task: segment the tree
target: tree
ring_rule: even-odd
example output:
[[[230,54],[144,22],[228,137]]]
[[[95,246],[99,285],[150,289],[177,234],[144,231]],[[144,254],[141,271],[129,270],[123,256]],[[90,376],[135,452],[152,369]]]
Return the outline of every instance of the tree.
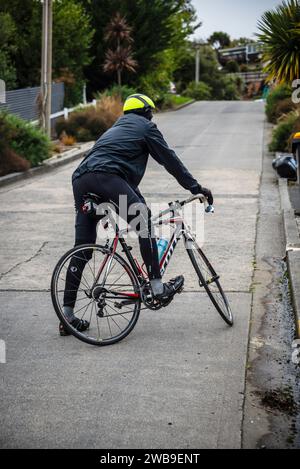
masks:
[[[90,49],[94,31],[90,23],[90,19],[82,6],[75,0],[64,0],[60,2],[56,1],[53,4],[53,77],[65,82],[66,86],[66,104],[71,105],[78,104],[81,100],[83,83],[85,79],[84,72],[85,68],[91,63],[92,59]]]
[[[249,38],[243,37],[241,37],[237,39],[232,39],[230,45],[231,47],[235,47],[244,46],[248,44],[251,44],[255,42],[255,40]]]
[[[55,0],[53,4],[54,13],[53,24],[53,79],[63,80],[66,85],[68,103],[75,102],[79,99],[83,80],[87,81],[89,99],[95,92],[111,85],[111,76],[104,72],[103,67],[107,46],[104,41],[105,29],[113,14],[118,11],[125,17],[132,28],[131,35],[134,41],[135,59],[138,63],[139,74],[132,74],[130,70],[122,70],[122,79],[136,88],[155,85],[161,90],[165,89],[185,53],[188,38],[200,25],[197,21],[195,10],[190,0]],[[36,86],[40,84],[41,40],[42,5],[40,0],[0,0],[0,13],[9,14],[16,29],[11,38],[12,48],[7,56],[0,56],[0,65],[11,73],[14,68],[16,77],[14,85],[18,87]],[[123,59],[126,51],[127,58],[132,58],[128,50],[123,52]],[[5,64],[9,58],[9,65]]]
[[[13,49],[10,54],[11,61],[16,71],[16,75],[15,86],[19,88],[38,85],[40,81],[40,60],[41,38],[41,3],[33,0],[1,0],[0,5],[0,12],[10,15],[15,28],[12,39]]]
[[[230,60],[226,63],[225,68],[228,73],[237,73],[241,70],[240,69],[238,62],[234,60]]]
[[[269,75],[269,80],[275,80],[281,83],[290,83],[295,79],[300,77],[300,5],[298,0],[287,0],[273,10],[266,11],[257,25],[261,32],[258,35],[259,40],[263,43],[264,47],[263,58],[266,63],[265,70]]]
[[[75,0],[56,0],[53,4],[53,78],[66,82],[67,103],[78,100],[79,90],[81,95],[82,82],[84,75],[84,67],[88,65],[91,59],[89,50],[92,37],[94,32],[90,24],[90,20],[83,7]],[[42,3],[38,0],[1,0],[0,7],[0,12],[10,15],[15,28],[11,39],[13,48],[10,54],[11,61],[16,70],[16,86],[21,88],[40,85],[42,18]]]
[[[133,43],[133,40],[131,36],[132,29],[126,21],[126,18],[121,16],[118,11],[113,17],[109,23],[107,27],[105,32],[104,39],[108,42],[115,43],[118,48],[121,44],[121,42]]]
[[[15,87],[16,83],[16,70],[14,65],[12,61],[12,54],[15,52],[14,37],[16,29],[15,25],[9,13],[0,13],[0,79],[5,81],[6,87],[7,89],[11,89]]]
[[[236,79],[226,76],[220,69],[220,65],[217,58],[217,51],[212,46],[203,44],[200,47],[200,80],[208,86],[211,95],[211,99],[215,100],[232,99],[239,99],[239,85]],[[176,70],[175,75],[179,83],[180,91],[184,91],[187,88],[191,88],[190,82],[194,81],[195,53],[192,42],[190,45],[190,51],[186,58],[186,61],[182,63],[181,67]]]
[[[182,47],[187,38],[197,27],[195,10],[190,0],[157,0],[153,1],[145,0],[91,0],[78,0],[92,19],[92,25],[95,30],[91,54],[95,57],[91,65],[86,68],[86,74],[89,80],[89,94],[92,95],[95,91],[108,87],[111,83],[111,79],[99,65],[104,63],[105,59],[106,47],[103,40],[106,27],[110,20],[112,13],[119,11],[121,15],[125,16],[132,29],[131,35],[134,40],[135,59],[138,63],[139,73],[135,75],[124,72],[124,77],[126,81],[137,88],[141,79],[150,76],[152,81],[157,70],[156,78],[160,82],[161,74],[161,60],[168,62],[167,69],[176,68],[176,62],[170,63],[171,59],[170,50],[175,51]]]
[[[208,42],[216,49],[221,49],[230,46],[231,42],[230,36],[225,32],[220,31],[216,31],[218,32],[215,32],[209,37]]]
[[[137,63],[134,59],[132,53],[132,49],[130,45],[125,45],[133,42],[131,35],[131,29],[127,23],[125,17],[120,16],[120,13],[116,13],[109,23],[106,29],[104,39],[108,42],[112,43],[116,47],[114,50],[110,49],[105,53],[105,60],[103,68],[106,73],[111,73],[116,72],[117,74],[118,85],[121,86],[121,75],[124,70],[131,72],[136,72]]]

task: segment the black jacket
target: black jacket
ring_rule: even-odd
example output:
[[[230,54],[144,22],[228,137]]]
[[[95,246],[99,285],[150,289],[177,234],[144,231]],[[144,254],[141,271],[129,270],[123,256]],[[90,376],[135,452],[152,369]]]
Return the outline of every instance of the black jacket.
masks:
[[[113,126],[101,136],[73,174],[72,180],[87,172],[92,172],[99,171],[109,173],[117,174],[134,187],[138,186],[145,172],[149,154],[160,164],[164,166],[169,173],[173,175],[181,186],[190,191],[197,190],[198,184],[176,155],[174,151],[169,148],[161,133],[155,124],[143,117],[133,113],[129,113],[119,118]]]

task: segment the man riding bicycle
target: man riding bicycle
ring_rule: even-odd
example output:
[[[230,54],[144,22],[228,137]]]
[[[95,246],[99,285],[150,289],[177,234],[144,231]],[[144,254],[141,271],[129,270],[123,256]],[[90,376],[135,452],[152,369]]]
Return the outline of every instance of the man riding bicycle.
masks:
[[[153,101],[144,94],[134,94],[127,98],[123,106],[124,115],[107,131],[101,136],[73,174],[72,181],[76,212],[75,237],[75,246],[96,242],[98,218],[88,216],[81,209],[86,193],[96,193],[103,202],[110,202],[118,209],[120,202],[120,196],[126,196],[127,220],[130,225],[135,217],[129,207],[136,205],[144,207],[142,211],[145,215],[145,228],[138,233],[141,254],[147,270],[153,296],[163,302],[168,303],[182,287],[184,282],[184,276],[178,276],[166,283],[162,282],[160,271],[157,244],[151,221],[151,213],[138,187],[145,173],[149,154],[173,176],[183,188],[188,190],[193,194],[203,194],[208,200],[209,205],[213,205],[213,198],[210,190],[203,187],[193,177],[174,152],[168,146],[157,126],[151,121],[153,116],[152,111],[155,107]],[[85,331],[89,326],[89,322],[74,316],[73,312],[77,294],[64,293],[64,313],[70,323],[79,331]],[[74,279],[70,278],[78,267],[70,264],[66,280],[66,292],[74,292]],[[69,335],[64,326],[60,324],[60,335]],[[79,283],[84,265],[75,273]]]

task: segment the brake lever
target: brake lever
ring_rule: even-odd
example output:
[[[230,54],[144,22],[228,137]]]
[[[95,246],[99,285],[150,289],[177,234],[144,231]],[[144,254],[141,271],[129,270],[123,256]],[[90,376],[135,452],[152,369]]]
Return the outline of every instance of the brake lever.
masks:
[[[205,212],[208,213],[214,213],[215,210],[213,206],[211,205],[207,205],[206,209],[205,207]]]
[[[207,200],[204,196],[203,198],[199,198],[199,202],[202,204],[203,202],[205,205],[205,212],[208,213],[214,213],[215,210],[213,205],[208,204]]]

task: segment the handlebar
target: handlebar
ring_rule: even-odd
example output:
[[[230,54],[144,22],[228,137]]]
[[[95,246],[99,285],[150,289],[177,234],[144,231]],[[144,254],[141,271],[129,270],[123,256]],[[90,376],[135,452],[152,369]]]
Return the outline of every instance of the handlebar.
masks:
[[[163,211],[159,212],[159,214],[153,218],[152,219],[153,221],[158,219],[165,215],[171,211],[177,208],[182,208],[183,206],[196,200],[200,200],[200,203],[204,203],[206,207],[205,210],[206,213],[214,213],[214,207],[211,205],[209,205],[205,196],[201,194],[197,194],[192,196],[185,200],[181,201],[170,202],[169,204],[169,208]]]
[[[205,209],[206,213],[212,213],[214,212],[214,208],[213,206],[208,204],[205,196],[201,194],[196,194],[198,195],[194,195],[185,200],[180,202],[178,201],[176,201],[181,207],[198,199],[201,202],[199,203],[204,203],[206,207]]]

